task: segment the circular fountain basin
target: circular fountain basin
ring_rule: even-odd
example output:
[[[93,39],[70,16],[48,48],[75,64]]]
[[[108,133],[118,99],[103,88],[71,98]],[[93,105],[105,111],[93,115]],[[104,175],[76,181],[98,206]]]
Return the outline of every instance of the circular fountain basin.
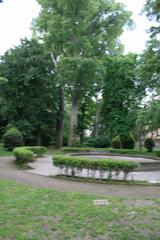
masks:
[[[89,152],[91,153],[74,153],[69,155],[73,156],[77,156],[85,158],[96,159],[112,159],[113,161],[116,160],[133,161],[134,161],[140,164],[139,165],[134,171],[160,171],[160,160],[156,159],[154,159],[146,157],[135,156],[119,155],[110,154],[106,153],[107,154],[101,153],[95,153]]]

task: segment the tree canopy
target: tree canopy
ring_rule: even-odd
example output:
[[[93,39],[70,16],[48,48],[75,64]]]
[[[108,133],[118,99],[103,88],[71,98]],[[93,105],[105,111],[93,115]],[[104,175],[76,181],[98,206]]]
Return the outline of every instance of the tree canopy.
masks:
[[[6,52],[1,58],[0,71],[1,75],[7,80],[1,79],[1,113],[6,120],[10,125],[17,126],[27,138],[35,140],[55,124],[56,102],[56,86],[55,86],[50,65],[51,65],[48,58],[44,53],[42,45],[35,40],[30,40],[24,39],[19,46]]]

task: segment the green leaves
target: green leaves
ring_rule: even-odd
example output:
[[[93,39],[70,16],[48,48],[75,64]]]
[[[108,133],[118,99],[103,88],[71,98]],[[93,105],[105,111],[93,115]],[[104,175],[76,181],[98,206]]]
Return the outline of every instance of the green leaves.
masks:
[[[110,57],[105,59],[106,72],[106,76],[104,82],[103,99],[102,116],[102,128],[103,126],[102,132],[105,129],[107,135],[112,138],[118,135],[127,134],[133,130],[136,118],[135,110],[140,102],[142,98],[144,93],[144,89],[142,85],[141,79],[138,78],[136,70],[137,62],[137,56],[134,54],[128,54],[127,56],[123,55]]]
[[[53,158],[53,162],[55,166],[59,167],[63,167],[77,168],[82,170],[84,169],[97,170],[112,171],[116,171],[129,172],[134,170],[138,165],[136,162],[132,161],[128,161],[104,159],[103,160],[97,159],[99,160],[92,159],[88,159],[80,157],[73,156],[55,155]]]
[[[50,57],[44,52],[43,45],[38,43],[36,40],[30,40],[24,39],[19,46],[7,52],[1,59],[0,71],[3,78],[0,82],[1,96],[2,100],[1,100],[0,104],[2,104],[1,111],[5,117],[7,123],[12,124],[18,127],[21,131],[26,139],[35,139],[37,134],[44,132],[46,128],[50,128],[54,126],[55,122],[55,116],[57,100],[57,90],[52,71],[53,67],[51,64]],[[8,80],[4,80],[5,77]]]

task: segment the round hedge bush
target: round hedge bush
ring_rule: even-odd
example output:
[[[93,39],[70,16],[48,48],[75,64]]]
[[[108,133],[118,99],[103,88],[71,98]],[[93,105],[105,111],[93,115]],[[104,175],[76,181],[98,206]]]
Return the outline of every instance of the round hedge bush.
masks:
[[[97,138],[89,138],[87,142],[86,141],[85,146],[87,146],[95,148],[107,148],[111,146],[110,142],[108,138],[104,136],[100,136]]]
[[[116,149],[120,149],[121,147],[121,145],[120,136],[115,136],[117,137],[113,138],[111,145],[112,147]]]
[[[148,152],[152,152],[154,147],[155,147],[155,144],[152,138],[147,138],[144,143],[144,145]]]
[[[4,148],[10,151],[11,151],[16,147],[24,146],[23,145],[23,137],[21,133],[18,129],[14,128],[10,128],[12,129],[7,130],[3,137]]]
[[[18,147],[14,149],[13,152],[16,158],[17,163],[22,163],[20,164],[27,163],[34,160],[34,153],[32,151],[28,150],[26,150],[26,149],[22,147],[23,148]]]
[[[134,149],[135,145],[135,139],[133,135],[131,134],[130,134],[126,136],[124,135],[125,136],[121,136],[121,141],[123,150],[124,149]]]
[[[36,156],[37,157],[43,156],[43,154],[48,150],[45,147],[41,146],[25,146],[23,147],[16,147],[13,151],[14,154],[16,158],[17,163],[27,163],[34,160]]]

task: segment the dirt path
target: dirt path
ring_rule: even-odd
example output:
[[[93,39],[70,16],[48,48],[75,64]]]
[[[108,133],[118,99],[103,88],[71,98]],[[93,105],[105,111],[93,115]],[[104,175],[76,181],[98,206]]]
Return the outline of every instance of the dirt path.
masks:
[[[14,163],[14,158],[12,157],[1,157],[0,160],[0,179],[10,179],[15,181],[15,182],[27,184],[32,186],[35,187],[50,188],[59,191],[68,192],[72,192],[89,193],[99,195],[104,195],[125,196],[129,197],[148,198],[160,198],[160,187],[152,186],[141,186],[113,185],[90,183],[85,183],[79,182],[69,181],[47,177],[37,175],[23,171],[17,169]]]

